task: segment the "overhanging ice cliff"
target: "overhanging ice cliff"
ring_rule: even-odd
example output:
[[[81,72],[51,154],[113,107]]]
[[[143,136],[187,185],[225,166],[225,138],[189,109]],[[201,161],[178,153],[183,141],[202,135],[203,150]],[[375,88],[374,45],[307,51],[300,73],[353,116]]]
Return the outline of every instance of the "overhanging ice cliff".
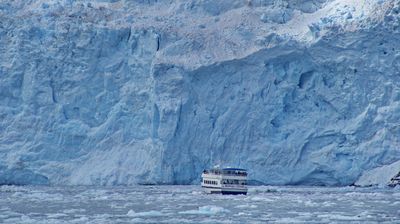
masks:
[[[176,184],[197,183],[202,170],[216,164],[247,168],[249,172],[249,179],[267,184],[307,184],[344,185],[353,183],[365,171],[400,161],[400,6],[397,0],[313,0],[280,1],[256,0],[128,1],[26,1],[0,2],[0,184],[84,184],[105,185],[128,184]]]

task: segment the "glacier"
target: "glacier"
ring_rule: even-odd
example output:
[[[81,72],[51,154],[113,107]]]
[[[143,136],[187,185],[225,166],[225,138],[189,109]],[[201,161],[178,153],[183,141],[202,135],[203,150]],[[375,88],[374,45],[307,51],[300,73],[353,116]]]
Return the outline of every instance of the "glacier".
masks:
[[[400,161],[400,3],[396,0],[294,0],[188,0],[81,1],[61,0],[0,1],[0,184],[79,185],[186,184],[198,183],[202,169],[216,165],[241,167],[249,170],[249,179],[256,184],[287,185],[346,185],[354,183],[365,172]]]

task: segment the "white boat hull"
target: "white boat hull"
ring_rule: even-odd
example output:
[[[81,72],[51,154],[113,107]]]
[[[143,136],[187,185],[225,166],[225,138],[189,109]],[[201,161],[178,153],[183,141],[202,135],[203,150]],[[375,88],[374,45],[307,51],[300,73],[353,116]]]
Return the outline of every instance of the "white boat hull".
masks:
[[[202,186],[203,190],[207,193],[214,194],[231,194],[235,195],[240,194],[246,195],[247,193],[247,189],[241,188],[228,188],[214,187],[210,187]]]

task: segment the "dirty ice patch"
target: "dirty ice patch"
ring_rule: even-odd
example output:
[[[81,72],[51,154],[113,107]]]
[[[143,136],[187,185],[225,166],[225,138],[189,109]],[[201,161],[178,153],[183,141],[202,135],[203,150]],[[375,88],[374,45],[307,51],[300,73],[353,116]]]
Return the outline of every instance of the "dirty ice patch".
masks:
[[[50,213],[52,214],[47,214],[47,218],[50,219],[60,219],[64,218],[68,216],[67,214],[59,213]]]
[[[325,218],[329,220],[333,220],[344,221],[355,221],[360,220],[360,217],[359,217],[355,215],[346,215],[335,213],[331,213],[333,214],[320,214],[316,216],[320,218]]]
[[[197,209],[198,210],[193,210],[183,211],[179,212],[179,214],[183,214],[200,215],[215,215],[221,213],[228,213],[231,211],[222,207],[216,206],[202,206]]]

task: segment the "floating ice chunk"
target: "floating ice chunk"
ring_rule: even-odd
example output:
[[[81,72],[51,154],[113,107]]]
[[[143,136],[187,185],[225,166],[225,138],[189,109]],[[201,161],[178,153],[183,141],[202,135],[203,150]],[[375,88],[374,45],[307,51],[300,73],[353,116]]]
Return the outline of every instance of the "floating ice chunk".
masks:
[[[62,194],[51,194],[43,192],[30,192],[29,196],[30,200],[35,201],[44,201],[42,200],[49,201],[61,201],[65,200]],[[14,196],[16,194],[15,192]],[[19,196],[21,196],[20,193]]]
[[[324,203],[323,201],[322,206],[326,207],[330,207],[335,205],[335,203],[327,201],[325,202]]]
[[[320,205],[311,201],[305,201],[303,202],[305,206],[309,207],[313,207],[318,206]]]
[[[278,192],[278,189],[274,188],[267,186],[269,187],[252,187],[248,189],[248,194],[267,193],[276,192]]]
[[[212,206],[202,206],[197,209],[199,210],[191,210],[179,212],[179,214],[183,214],[204,215],[214,215],[220,213],[228,213],[231,211],[222,207],[214,206],[210,205]]]
[[[70,223],[87,223],[89,220],[89,218],[84,216],[77,218],[70,221]]]
[[[127,216],[134,216],[136,214],[133,210],[129,210],[127,214]]]
[[[331,220],[350,221],[353,221],[360,220],[360,217],[356,216],[351,216],[340,214],[319,214],[321,215],[316,215],[320,218],[327,218]]]
[[[200,195],[204,193],[201,191],[192,191],[191,194],[194,195]]]
[[[275,221],[277,223],[303,223],[303,221],[295,218],[288,218],[284,217],[286,218],[282,218]]]
[[[265,197],[259,196],[255,196],[253,197],[249,200],[254,201],[260,201],[271,202],[274,201],[270,199],[264,196]]]
[[[69,214],[82,213],[83,213],[87,210],[80,208],[82,209],[69,209],[63,210],[63,213]]]
[[[141,218],[135,218],[130,221],[133,223],[141,223],[145,222],[145,220]]]
[[[1,185],[0,188],[0,192],[27,192],[26,188],[21,186],[13,185]]]
[[[140,212],[136,213],[135,211],[131,210],[129,210],[127,214],[127,216],[134,217],[157,217],[166,215],[161,212],[153,210],[144,212]]]
[[[247,208],[257,208],[257,205],[243,204],[244,205],[239,205],[235,207],[238,208],[242,208],[240,209]]]
[[[68,216],[68,215],[61,213],[53,213],[51,214],[47,214],[47,218],[50,219],[55,219],[62,218]]]
[[[34,219],[33,219],[26,215],[22,215],[20,219],[19,223],[34,223]]]
[[[266,13],[264,13],[260,16],[260,20],[265,23],[268,22],[268,17]]]

